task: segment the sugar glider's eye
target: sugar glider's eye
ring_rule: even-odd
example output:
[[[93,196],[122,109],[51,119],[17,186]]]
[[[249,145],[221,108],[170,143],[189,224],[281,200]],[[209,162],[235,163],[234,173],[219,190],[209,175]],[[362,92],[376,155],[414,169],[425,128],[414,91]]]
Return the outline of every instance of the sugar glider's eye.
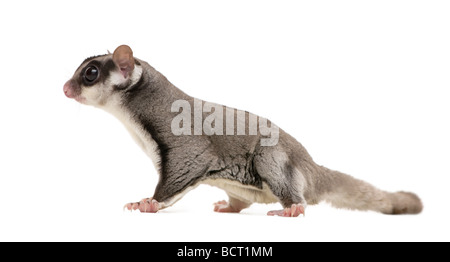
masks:
[[[83,76],[86,81],[86,82],[90,83],[94,81],[98,78],[99,74],[99,71],[97,67],[95,66],[89,66],[84,72],[84,76]]]

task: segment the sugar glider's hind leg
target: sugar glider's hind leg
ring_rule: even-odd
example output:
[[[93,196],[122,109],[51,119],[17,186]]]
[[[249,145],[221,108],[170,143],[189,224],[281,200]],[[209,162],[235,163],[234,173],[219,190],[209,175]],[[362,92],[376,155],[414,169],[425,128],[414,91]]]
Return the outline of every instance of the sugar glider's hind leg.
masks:
[[[292,204],[291,207],[282,209],[283,210],[276,210],[270,211],[266,214],[270,216],[274,216],[291,217],[296,217],[300,215],[301,214],[305,215],[305,207],[301,204]]]
[[[303,195],[306,184],[305,178],[301,172],[292,162],[289,158],[286,153],[275,148],[272,149],[268,148],[263,150],[259,155],[254,157],[254,167],[263,180],[267,183],[274,196],[276,196],[284,209],[280,210],[269,211],[267,214],[287,217],[295,217],[305,213],[306,202]]]
[[[228,202],[224,200],[214,203],[214,211],[217,212],[226,212],[237,213],[246,208],[250,206],[252,204],[250,204],[229,196],[229,200]]]

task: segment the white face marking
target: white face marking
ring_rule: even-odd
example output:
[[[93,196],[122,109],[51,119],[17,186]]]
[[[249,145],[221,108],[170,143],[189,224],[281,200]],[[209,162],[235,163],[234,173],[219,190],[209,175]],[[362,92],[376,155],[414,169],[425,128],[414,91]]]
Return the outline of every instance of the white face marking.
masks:
[[[127,82],[131,85],[137,82],[140,78],[142,74],[142,67],[136,65],[131,75],[128,79],[124,77],[118,69],[115,71],[111,71],[109,77],[103,82],[105,83],[100,82],[92,86],[88,87],[83,87],[81,92],[80,99],[83,104],[101,107],[108,103],[111,98],[115,92],[113,91],[114,86],[118,86]]]
[[[119,69],[116,69],[118,70],[112,72],[106,82],[108,86],[120,85],[129,80],[127,79],[125,79],[123,75],[119,72]],[[137,65],[136,65],[133,71],[131,77],[130,75],[129,81],[132,83],[136,83],[140,78],[142,74],[142,67]]]
[[[84,104],[96,106],[101,103],[102,97],[105,97],[104,90],[105,88],[103,84],[99,84],[89,87],[84,87],[82,90],[81,96],[83,99]]]

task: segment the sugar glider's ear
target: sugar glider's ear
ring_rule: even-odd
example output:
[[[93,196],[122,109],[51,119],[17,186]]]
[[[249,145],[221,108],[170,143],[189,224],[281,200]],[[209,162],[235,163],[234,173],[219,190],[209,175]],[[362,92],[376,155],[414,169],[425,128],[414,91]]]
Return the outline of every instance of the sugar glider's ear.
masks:
[[[119,67],[121,72],[124,77],[124,78],[128,78],[131,74],[134,69],[135,63],[134,56],[133,58],[133,53],[130,47],[126,45],[122,45],[118,47],[114,50],[113,56],[113,60],[115,64]]]

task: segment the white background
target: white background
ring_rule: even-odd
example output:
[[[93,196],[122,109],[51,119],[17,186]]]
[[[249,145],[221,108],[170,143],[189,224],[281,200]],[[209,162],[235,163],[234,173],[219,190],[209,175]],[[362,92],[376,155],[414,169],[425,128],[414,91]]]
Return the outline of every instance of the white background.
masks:
[[[0,241],[449,241],[448,206],[450,139],[450,4],[446,1],[78,1],[2,1],[0,5],[0,87]],[[302,143],[317,163],[355,176],[388,191],[406,190],[416,192],[423,200],[424,212],[416,216],[388,216],[375,213],[334,209],[325,203],[307,207],[305,217],[291,218],[269,217],[264,214],[271,209],[281,209],[280,205],[255,205],[239,214],[214,214],[212,203],[227,198],[221,190],[201,185],[172,207],[155,214],[123,212],[122,205],[152,195],[157,182],[157,176],[151,162],[133,141],[119,121],[101,110],[81,105],[64,97],[62,87],[85,57],[112,52],[120,44],[130,44],[136,57],[146,60],[183,91],[198,98],[253,112],[270,119]]]

